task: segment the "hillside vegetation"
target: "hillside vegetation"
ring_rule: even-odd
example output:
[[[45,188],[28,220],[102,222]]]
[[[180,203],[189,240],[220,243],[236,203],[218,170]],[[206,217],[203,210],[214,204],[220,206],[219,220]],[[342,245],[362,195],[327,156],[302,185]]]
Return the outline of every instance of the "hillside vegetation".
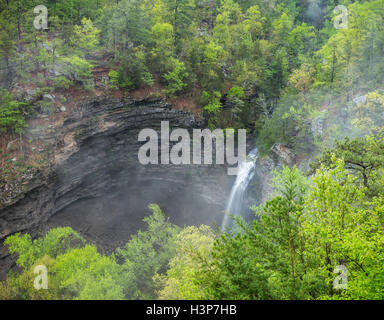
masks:
[[[250,224],[238,218],[236,228],[223,233],[204,225],[179,228],[168,221],[157,205],[151,205],[152,214],[145,219],[148,229],[138,231],[127,244],[106,256],[71,228],[56,228],[36,239],[27,234],[14,234],[5,241],[11,254],[17,254],[19,272],[10,272],[6,281],[0,282],[0,298],[7,299],[384,299],[384,77],[384,0],[274,0],[61,0],[0,0],[0,133],[5,142],[14,140],[21,145],[16,150],[23,155],[23,137],[30,118],[62,112],[75,91],[78,95],[118,95],[126,97],[139,91],[174,101],[181,107],[201,113],[209,128],[246,128],[255,138],[262,153],[266,154],[275,143],[281,143],[294,150],[299,159],[310,159],[317,155],[305,171],[293,166],[274,172],[273,192],[265,204],[253,207],[255,218]],[[34,269],[38,265],[48,266],[49,289],[37,291],[33,287]],[[44,4],[48,9],[48,30],[35,30],[33,7]],[[334,7],[344,5],[348,10],[348,27],[336,29]],[[0,181],[12,169],[11,152],[4,149],[1,157],[7,165],[0,170]],[[347,281],[338,274],[339,267],[346,268]]]

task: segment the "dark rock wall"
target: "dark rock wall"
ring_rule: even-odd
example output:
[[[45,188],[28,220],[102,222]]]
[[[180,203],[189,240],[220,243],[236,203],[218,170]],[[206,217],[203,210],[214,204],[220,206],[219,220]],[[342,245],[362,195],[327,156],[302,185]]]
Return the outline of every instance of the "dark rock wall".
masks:
[[[156,165],[144,166],[139,163],[137,157],[139,147],[143,144],[138,142],[138,133],[145,128],[152,128],[160,132],[160,121],[170,121],[170,128],[185,128],[189,130],[200,127],[202,123],[189,113],[174,109],[162,100],[125,101],[127,102],[100,99],[80,103],[71,113],[65,122],[55,128],[53,139],[51,129],[49,134],[41,130],[29,130],[35,138],[45,139],[51,143],[54,150],[54,160],[50,171],[44,174],[40,173],[31,179],[23,192],[12,205],[0,209],[0,241],[17,232],[28,232],[35,236],[54,226],[70,226],[98,245],[101,250],[109,252],[129,240],[131,234],[141,227],[143,217],[149,214],[147,207],[149,203],[158,203],[172,222],[181,225],[201,224],[220,225],[228,195],[235,177],[228,176],[224,166],[190,166]],[[14,262],[10,257],[5,247],[0,245],[0,278],[4,276]]]

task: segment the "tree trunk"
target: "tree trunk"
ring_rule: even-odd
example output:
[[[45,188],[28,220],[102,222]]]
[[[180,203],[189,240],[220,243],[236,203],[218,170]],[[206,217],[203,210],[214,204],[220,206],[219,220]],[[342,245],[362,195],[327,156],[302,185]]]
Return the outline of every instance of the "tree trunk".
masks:
[[[175,2],[174,20],[174,42],[176,46],[177,36],[177,23],[178,7],[178,0],[175,0],[176,4]]]
[[[23,152],[22,139],[22,133],[19,134],[20,148],[20,152]]]
[[[331,79],[331,83],[335,82],[334,81],[335,69],[336,58],[335,47],[333,50],[332,66]]]

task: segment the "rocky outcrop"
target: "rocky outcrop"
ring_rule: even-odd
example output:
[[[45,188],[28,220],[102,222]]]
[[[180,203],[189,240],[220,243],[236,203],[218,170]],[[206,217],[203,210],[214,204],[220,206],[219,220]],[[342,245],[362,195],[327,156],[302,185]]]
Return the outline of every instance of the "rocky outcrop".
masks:
[[[193,166],[156,165],[144,166],[137,161],[138,150],[142,143],[138,142],[138,133],[145,128],[150,128],[160,131],[160,123],[165,120],[169,121],[171,128],[184,128],[191,130],[203,124],[192,114],[183,111],[172,109],[170,105],[159,99],[136,101],[130,100],[126,101],[102,99],[81,102],[69,112],[65,121],[51,128],[45,127],[30,128],[28,138],[44,140],[52,149],[52,161],[48,170],[34,174],[25,183],[23,189],[13,199],[0,209],[0,241],[17,232],[30,232],[34,237],[51,227],[60,226],[71,226],[107,252],[128,241],[131,234],[141,227],[143,217],[149,213],[147,207],[149,203],[158,203],[174,223],[182,225],[207,223],[213,226],[215,222],[220,225],[228,194],[235,177],[228,176],[224,166]],[[14,262],[9,256],[6,248],[0,245],[0,277],[4,276]]]
[[[272,156],[273,157],[275,158],[276,162],[280,162],[284,163],[288,165],[292,165],[293,164],[295,159],[295,155],[293,151],[288,147],[282,144],[278,143],[277,143],[272,146],[271,150]]]
[[[324,133],[325,129],[326,121],[326,114],[323,112],[318,116],[314,118],[311,122],[311,126],[310,127],[312,134],[316,137],[322,137]]]
[[[271,149],[267,156],[260,158],[257,163],[256,172],[258,179],[258,183],[259,203],[265,203],[269,199],[272,193],[272,171],[281,169],[283,165],[291,166],[295,164],[296,156],[292,149],[282,144],[274,144]]]

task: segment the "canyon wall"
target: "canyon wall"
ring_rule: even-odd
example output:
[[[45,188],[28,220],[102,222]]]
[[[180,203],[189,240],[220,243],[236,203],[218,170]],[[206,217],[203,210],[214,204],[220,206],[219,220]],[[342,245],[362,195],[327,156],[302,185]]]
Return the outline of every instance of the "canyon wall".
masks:
[[[201,127],[203,123],[192,114],[184,111],[172,109],[170,105],[159,99],[137,101],[129,100],[125,101],[105,99],[95,99],[81,102],[67,114],[64,120],[52,126],[29,128],[28,133],[29,139],[39,139],[46,142],[52,148],[50,169],[31,174],[23,185],[0,210],[0,241],[17,232],[27,232],[35,236],[43,233],[49,228],[59,226],[70,226],[99,247],[101,251],[109,252],[124,244],[137,229],[143,226],[142,219],[150,213],[147,208],[149,203],[158,203],[171,221],[181,226],[196,224],[220,225],[228,196],[235,177],[227,176],[226,166],[214,165],[192,165],[188,166],[162,165],[141,165],[138,160],[138,150],[143,143],[138,142],[138,133],[145,128],[152,128],[160,133],[160,121],[169,121],[171,129],[180,128],[192,129]],[[14,264],[5,247],[0,245],[0,277],[4,278],[5,274]]]

